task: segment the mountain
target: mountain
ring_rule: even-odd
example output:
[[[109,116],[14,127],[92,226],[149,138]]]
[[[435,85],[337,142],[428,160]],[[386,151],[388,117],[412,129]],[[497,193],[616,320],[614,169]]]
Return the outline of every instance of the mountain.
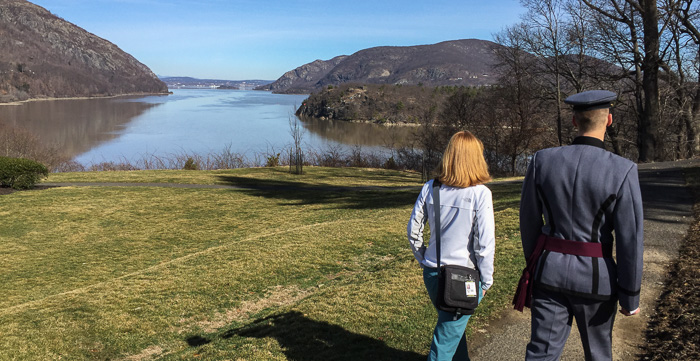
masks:
[[[493,53],[500,45],[489,41],[473,39],[466,39],[443,42],[431,45],[397,47],[387,46],[371,48],[359,51],[349,56],[339,56],[327,61],[317,60],[288,72],[273,83],[256,89],[284,93],[311,93],[327,87],[347,83],[374,84],[400,84],[434,86],[450,85],[475,86],[494,84],[496,76],[492,68],[496,61]]]
[[[258,90],[266,90],[278,93],[291,93],[304,94],[319,87],[316,83],[330,72],[340,63],[349,56],[342,55],[326,61],[319,60],[303,65],[293,70],[289,71],[273,83],[255,88]]]
[[[157,78],[149,68],[110,42],[58,17],[41,7],[24,0],[0,0],[0,103],[31,98],[95,96],[146,93],[164,93],[168,91],[166,84]]]

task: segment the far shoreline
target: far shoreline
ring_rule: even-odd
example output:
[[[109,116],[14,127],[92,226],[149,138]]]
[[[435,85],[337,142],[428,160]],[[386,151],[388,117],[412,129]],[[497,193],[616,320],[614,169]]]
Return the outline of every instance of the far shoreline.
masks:
[[[168,92],[152,93],[130,93],[114,95],[106,95],[102,96],[98,95],[92,96],[68,97],[56,97],[34,98],[19,101],[5,102],[0,102],[0,106],[10,105],[11,106],[16,106],[21,105],[32,102],[45,101],[68,100],[78,100],[101,99],[106,99],[123,97],[138,96],[168,95],[172,95],[174,93],[169,90]]]

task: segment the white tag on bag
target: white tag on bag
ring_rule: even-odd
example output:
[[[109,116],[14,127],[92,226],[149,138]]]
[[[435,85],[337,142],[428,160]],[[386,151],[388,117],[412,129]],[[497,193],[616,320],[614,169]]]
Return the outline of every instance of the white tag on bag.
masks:
[[[477,291],[476,282],[474,281],[468,281],[466,282],[465,283],[466,295],[469,297],[476,297],[477,295]]]

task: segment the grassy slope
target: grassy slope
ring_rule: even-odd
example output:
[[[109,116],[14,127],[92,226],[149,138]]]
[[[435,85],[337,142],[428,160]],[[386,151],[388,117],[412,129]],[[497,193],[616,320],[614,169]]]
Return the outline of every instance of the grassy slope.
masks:
[[[421,182],[416,174],[376,170],[308,168],[306,176],[292,176],[277,168],[206,172],[164,171],[55,174],[48,181],[158,182],[262,185],[257,189],[194,189],[139,187],[101,187],[55,188],[0,196],[0,279],[4,297],[0,301],[0,359],[105,359],[161,357],[165,359],[308,360],[425,359],[435,315],[423,288],[420,270],[413,260],[405,238],[405,226]],[[496,282],[470,326],[478,328],[492,311],[507,307],[522,263],[517,228],[518,184],[493,185],[497,225],[497,247]],[[334,191],[304,187],[321,185],[366,186],[409,186],[409,189],[365,189]]]

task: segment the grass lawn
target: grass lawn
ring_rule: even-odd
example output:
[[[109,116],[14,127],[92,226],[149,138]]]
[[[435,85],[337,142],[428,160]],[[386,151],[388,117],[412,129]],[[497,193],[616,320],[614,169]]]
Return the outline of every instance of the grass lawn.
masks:
[[[385,170],[308,168],[302,176],[289,175],[284,168],[241,169],[226,171],[148,171],[51,174],[49,182],[137,182],[246,185],[246,189],[131,187],[62,187],[0,195],[0,281],[3,296],[0,301],[0,360],[104,359],[129,360],[362,360],[423,360],[427,353],[436,316],[423,287],[421,272],[411,254],[405,234],[406,225],[420,186],[419,175]],[[492,184],[496,213],[497,248],[495,284],[470,324],[469,333],[485,323],[491,313],[509,306],[517,278],[523,265],[517,221],[520,184]]]

